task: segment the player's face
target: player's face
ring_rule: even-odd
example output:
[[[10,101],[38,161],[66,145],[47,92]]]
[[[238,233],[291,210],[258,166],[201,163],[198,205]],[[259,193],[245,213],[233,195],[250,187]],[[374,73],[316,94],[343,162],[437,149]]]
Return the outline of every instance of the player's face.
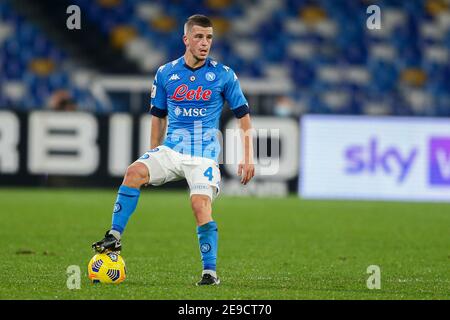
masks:
[[[187,33],[184,37],[184,42],[188,51],[193,55],[196,60],[205,60],[209,54],[212,43],[213,35],[213,31],[212,27],[203,27],[195,25]]]

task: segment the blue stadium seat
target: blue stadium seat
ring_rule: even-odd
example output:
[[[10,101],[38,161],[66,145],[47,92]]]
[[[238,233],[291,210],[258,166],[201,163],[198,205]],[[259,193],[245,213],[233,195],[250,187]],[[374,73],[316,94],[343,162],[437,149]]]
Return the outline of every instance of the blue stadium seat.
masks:
[[[312,84],[315,79],[315,69],[311,64],[306,61],[296,60],[291,60],[290,63],[291,76],[293,79],[295,84],[302,88],[308,87]]]

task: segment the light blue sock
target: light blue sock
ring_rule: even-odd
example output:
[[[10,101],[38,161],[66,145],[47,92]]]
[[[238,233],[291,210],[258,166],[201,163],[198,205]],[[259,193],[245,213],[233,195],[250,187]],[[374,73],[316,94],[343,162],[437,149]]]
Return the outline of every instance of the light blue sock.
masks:
[[[217,225],[215,221],[210,222],[205,224],[197,227],[197,231],[199,242],[200,251],[202,258],[203,266],[203,270],[211,270],[216,271],[217,248],[218,246],[218,232]]]
[[[119,232],[122,234],[125,228],[130,217],[135,210],[137,205],[140,194],[140,190],[135,188],[128,187],[124,185],[120,185],[118,192],[118,195],[114,207],[114,211],[112,217],[112,225],[111,229]]]

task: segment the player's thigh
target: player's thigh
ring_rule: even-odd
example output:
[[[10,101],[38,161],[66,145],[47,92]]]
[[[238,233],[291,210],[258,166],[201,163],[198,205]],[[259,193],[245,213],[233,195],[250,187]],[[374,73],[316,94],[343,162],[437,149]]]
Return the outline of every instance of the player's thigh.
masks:
[[[144,153],[140,158],[135,161],[135,163],[140,163],[144,164],[147,168],[149,172],[149,180],[147,183],[158,186],[170,181],[174,181],[180,179],[178,167],[175,160],[170,154],[171,149],[164,146],[160,146]]]
[[[186,166],[185,171],[186,179],[190,188],[190,196],[197,195],[205,195],[209,197],[213,201],[218,195],[220,191],[220,186],[221,176],[219,166],[213,161],[206,160],[195,166]]]

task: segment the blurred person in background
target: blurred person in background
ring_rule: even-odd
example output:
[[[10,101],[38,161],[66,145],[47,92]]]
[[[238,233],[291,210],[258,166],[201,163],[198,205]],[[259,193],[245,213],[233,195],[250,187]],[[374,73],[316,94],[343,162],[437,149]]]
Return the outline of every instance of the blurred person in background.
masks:
[[[77,109],[77,105],[75,101],[72,97],[69,91],[65,90],[57,90],[50,96],[48,104],[48,108],[51,110],[56,111],[76,111]]]
[[[276,116],[283,117],[288,117],[292,116],[297,115],[295,102],[289,97],[285,95],[284,95],[277,97],[274,107],[274,113]]]

